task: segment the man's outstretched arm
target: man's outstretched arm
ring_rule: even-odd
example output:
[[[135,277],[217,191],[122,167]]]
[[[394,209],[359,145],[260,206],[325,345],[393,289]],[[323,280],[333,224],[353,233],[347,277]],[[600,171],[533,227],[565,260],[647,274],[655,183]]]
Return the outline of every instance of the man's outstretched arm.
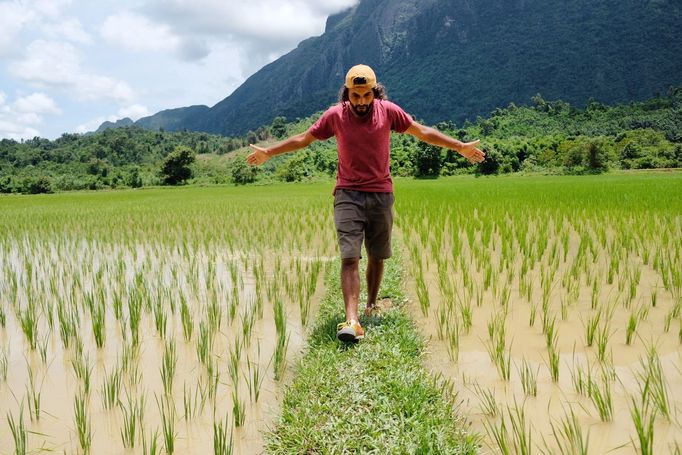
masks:
[[[314,141],[317,140],[310,132],[306,131],[297,135],[292,136],[282,141],[267,147],[261,147],[256,145],[250,144],[250,146],[253,151],[247,157],[248,164],[255,165],[260,165],[264,163],[274,156],[285,153],[301,149],[307,146]]]
[[[465,143],[446,135],[435,129],[427,126],[422,125],[417,122],[413,122],[409,128],[405,132],[423,141],[435,146],[447,148],[457,152],[466,158],[472,163],[477,163],[482,162],[485,158],[485,153],[477,147],[481,140]]]

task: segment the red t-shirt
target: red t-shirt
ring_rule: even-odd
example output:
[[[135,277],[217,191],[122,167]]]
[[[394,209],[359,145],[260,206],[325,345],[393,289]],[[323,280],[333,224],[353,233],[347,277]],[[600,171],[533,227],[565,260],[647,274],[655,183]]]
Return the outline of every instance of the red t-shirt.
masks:
[[[414,120],[397,105],[389,101],[375,99],[372,104],[371,112],[363,117],[356,116],[351,110],[352,108],[348,102],[340,103],[329,108],[308,131],[317,139],[322,141],[336,135],[338,155],[337,182],[334,191],[338,189],[349,189],[370,192],[393,192],[389,166],[390,138],[391,130],[402,133],[410,127]]]

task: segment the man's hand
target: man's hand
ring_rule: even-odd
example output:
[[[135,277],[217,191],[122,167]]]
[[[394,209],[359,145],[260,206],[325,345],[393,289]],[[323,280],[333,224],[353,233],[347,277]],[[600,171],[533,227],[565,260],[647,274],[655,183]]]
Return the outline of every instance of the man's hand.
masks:
[[[480,140],[476,140],[468,143],[463,143],[462,147],[460,148],[459,153],[463,156],[468,159],[469,162],[473,164],[482,162],[485,158],[485,153],[481,150],[476,147],[480,144]]]
[[[261,147],[256,145],[250,144],[250,146],[253,151],[247,157],[247,163],[251,165],[261,165],[270,159],[272,157],[268,153],[266,148]]]

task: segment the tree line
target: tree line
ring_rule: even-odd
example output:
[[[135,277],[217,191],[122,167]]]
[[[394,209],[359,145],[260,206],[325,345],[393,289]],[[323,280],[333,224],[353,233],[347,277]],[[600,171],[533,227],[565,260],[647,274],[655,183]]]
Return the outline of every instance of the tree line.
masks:
[[[549,101],[536,94],[528,106],[511,105],[494,110],[489,116],[457,126],[450,122],[437,123],[434,127],[464,141],[480,138],[488,158],[478,166],[471,166],[459,155],[422,143],[407,135],[392,135],[391,167],[393,175],[425,178],[470,173],[486,175],[516,172],[533,172],[563,174],[601,173],[616,169],[682,168],[682,85],[647,101],[610,106],[592,100],[582,109],[559,100]],[[278,156],[261,168],[249,167],[245,161],[249,143],[270,142],[304,131],[319,117],[318,113],[309,117],[288,122],[283,116],[241,137],[228,137],[198,132],[175,132],[151,131],[133,127],[111,129],[95,134],[65,134],[53,141],[37,137],[26,141],[0,140],[0,193],[42,193],[58,191],[187,184],[246,184],[256,182],[281,181],[294,182],[335,175],[336,167],[336,148],[334,140],[314,143],[306,149],[290,155]]]

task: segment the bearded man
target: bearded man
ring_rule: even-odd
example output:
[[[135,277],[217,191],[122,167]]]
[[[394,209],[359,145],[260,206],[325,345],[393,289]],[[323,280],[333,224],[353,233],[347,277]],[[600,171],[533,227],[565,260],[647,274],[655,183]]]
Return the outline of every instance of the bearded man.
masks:
[[[349,70],[339,94],[339,102],[328,109],[307,131],[266,147],[250,145],[253,151],[246,159],[249,164],[260,165],[277,155],[301,149],[318,140],[326,140],[335,135],[337,142],[338,162],[336,184],[334,190],[334,217],[341,260],[341,285],[345,306],[346,321],[337,326],[337,339],[346,342],[354,342],[364,338],[365,332],[360,323],[358,312],[360,289],[359,262],[361,258],[363,241],[367,254],[366,282],[367,298],[364,314],[370,316],[375,306],[384,270],[384,260],[391,257],[391,240],[394,197],[389,165],[390,161],[390,131],[409,134],[427,143],[455,151],[474,163],[482,162],[486,155],[477,147],[479,140],[465,143],[415,121],[401,108],[387,99],[384,88],[377,80],[374,71],[367,65],[356,65]]]

